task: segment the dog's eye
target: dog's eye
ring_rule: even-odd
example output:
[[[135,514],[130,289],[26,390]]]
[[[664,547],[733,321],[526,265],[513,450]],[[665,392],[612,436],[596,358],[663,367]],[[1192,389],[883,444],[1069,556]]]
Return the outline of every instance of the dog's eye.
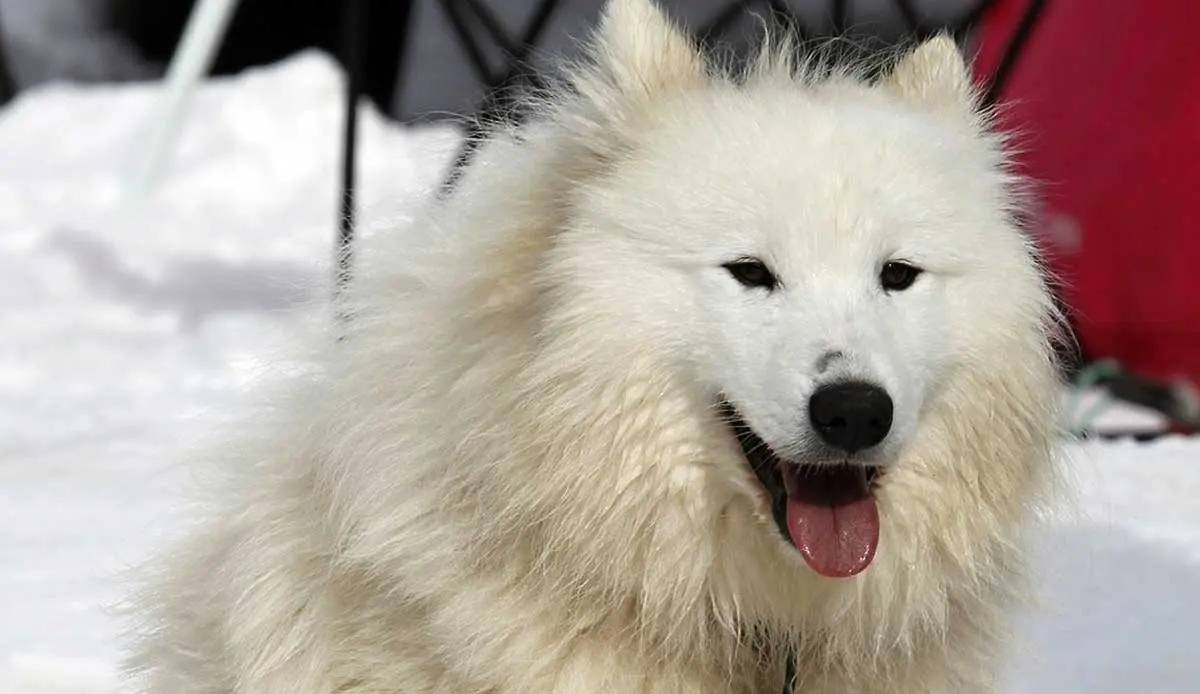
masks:
[[[918,277],[923,271],[919,268],[904,262],[896,261],[891,261],[884,264],[879,276],[880,284],[885,291],[903,291],[912,286]]]
[[[775,289],[778,285],[778,280],[768,267],[760,260],[753,258],[744,258],[722,265],[739,283],[748,288],[764,288],[769,291]]]

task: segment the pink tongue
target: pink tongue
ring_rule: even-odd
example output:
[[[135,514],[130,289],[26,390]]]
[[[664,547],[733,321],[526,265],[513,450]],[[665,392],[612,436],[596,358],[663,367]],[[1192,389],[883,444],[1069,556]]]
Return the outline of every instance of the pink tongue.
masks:
[[[811,568],[822,576],[837,578],[850,577],[863,571],[873,560],[879,540],[879,519],[875,499],[869,494],[858,499],[831,504],[809,499],[799,500],[789,495],[786,507],[786,518],[788,530],[794,545]]]

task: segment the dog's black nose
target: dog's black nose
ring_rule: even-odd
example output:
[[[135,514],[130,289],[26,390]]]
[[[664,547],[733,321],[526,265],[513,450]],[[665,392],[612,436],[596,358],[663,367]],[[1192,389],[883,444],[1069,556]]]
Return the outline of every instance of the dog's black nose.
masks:
[[[809,405],[810,420],[813,426],[823,440],[830,445],[850,453],[875,446],[885,439],[891,427],[893,415],[893,401],[885,390],[873,384],[862,382],[843,382],[820,386],[811,397]]]

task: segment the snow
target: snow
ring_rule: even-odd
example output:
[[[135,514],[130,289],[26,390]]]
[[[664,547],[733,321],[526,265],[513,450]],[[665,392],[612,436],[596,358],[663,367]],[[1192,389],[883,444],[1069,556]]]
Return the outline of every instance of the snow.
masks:
[[[120,177],[137,148],[156,92],[150,85],[91,87],[53,85],[28,92],[0,115],[0,348],[0,693],[119,693],[112,669],[120,654],[113,606],[122,593],[123,572],[173,533],[192,474],[184,462],[243,408],[308,322],[326,319],[320,300],[327,294],[336,206],[340,79],[332,63],[316,54],[305,54],[272,68],[205,85],[163,185],[140,209],[121,208]],[[1075,443],[1066,449],[1078,498],[1072,510],[1055,516],[1037,541],[1043,603],[1020,616],[1019,651],[1011,667],[1007,692],[1081,694],[1194,692],[1200,677],[1200,486],[1200,443],[1169,438],[1159,443]],[[435,184],[457,140],[448,129],[394,127],[369,110],[364,114],[361,177],[368,232],[401,217]]]

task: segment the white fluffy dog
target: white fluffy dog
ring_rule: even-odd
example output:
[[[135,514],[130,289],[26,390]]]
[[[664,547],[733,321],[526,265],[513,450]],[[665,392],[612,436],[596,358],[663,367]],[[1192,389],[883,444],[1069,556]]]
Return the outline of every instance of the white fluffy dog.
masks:
[[[1051,341],[1056,316],[1032,248],[1015,223],[1016,182],[975,101],[964,59],[948,37],[923,42],[875,81],[853,71],[804,70],[773,46],[744,71],[716,70],[649,0],[612,0],[585,62],[571,70],[568,87],[545,99],[533,124],[493,137],[450,198],[430,205],[413,230],[372,256],[355,293],[350,335],[329,349],[325,374],[296,388],[278,420],[232,452],[235,479],[209,521],[165,560],[142,601],[146,629],[130,665],[142,691],[158,694],[418,694],[770,693],[780,692],[790,665],[801,693],[962,694],[993,688],[1008,607],[1022,595],[1023,533],[1052,474],[1056,377]]]

